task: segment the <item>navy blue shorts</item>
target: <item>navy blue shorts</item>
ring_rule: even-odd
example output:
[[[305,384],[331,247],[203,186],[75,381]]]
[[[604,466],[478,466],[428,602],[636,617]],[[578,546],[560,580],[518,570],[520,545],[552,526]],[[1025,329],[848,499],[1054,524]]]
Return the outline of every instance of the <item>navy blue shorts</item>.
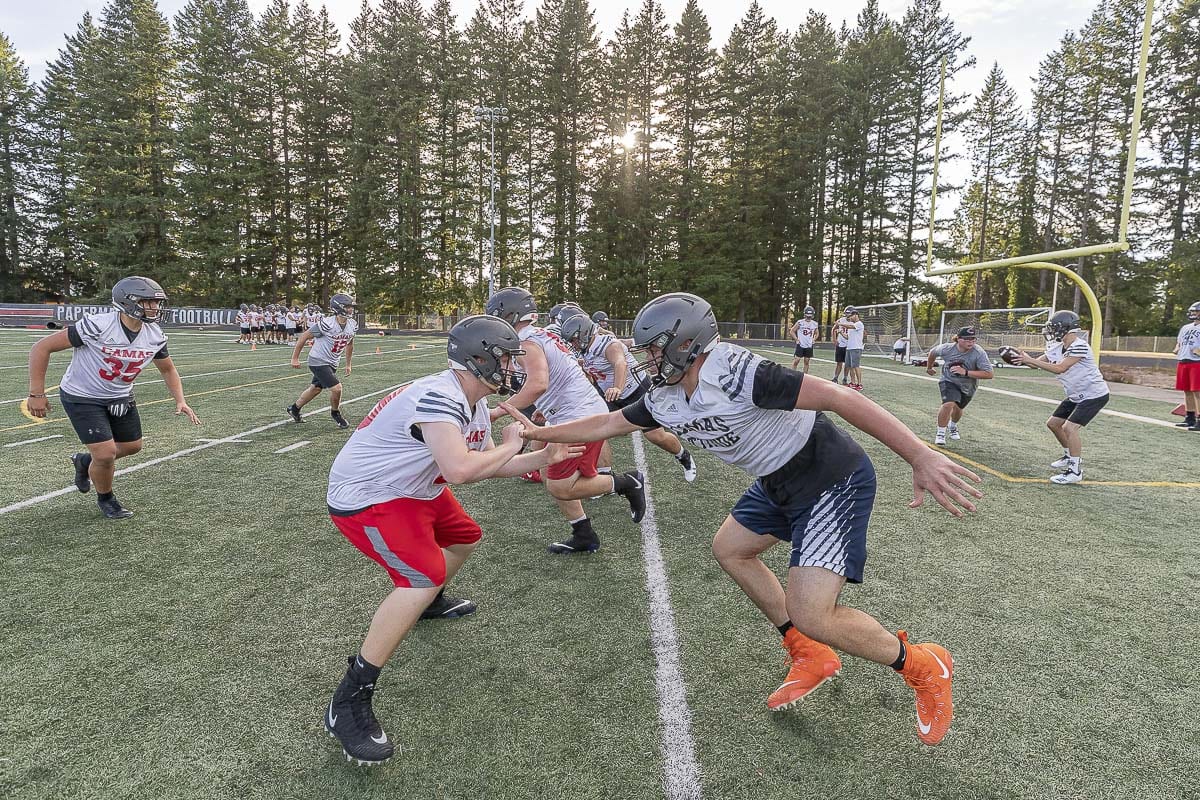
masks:
[[[790,507],[780,507],[770,500],[757,479],[735,505],[731,513],[735,520],[755,533],[772,536],[793,543],[789,566],[821,567],[843,576],[851,583],[861,583],[867,554],[866,545],[867,528],[876,492],[876,475],[870,459],[865,455],[858,469],[814,498],[802,501]]]

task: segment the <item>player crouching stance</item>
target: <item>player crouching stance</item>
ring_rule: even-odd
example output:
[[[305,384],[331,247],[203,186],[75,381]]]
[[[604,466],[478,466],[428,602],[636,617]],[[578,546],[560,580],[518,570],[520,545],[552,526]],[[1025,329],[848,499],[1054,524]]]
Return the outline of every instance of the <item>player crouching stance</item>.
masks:
[[[493,443],[487,396],[513,392],[513,359],[522,354],[520,339],[508,323],[495,317],[471,316],[454,325],[448,336],[449,369],[421,379],[383,398],[365,418],[337,456],[331,468],[327,501],[332,522],[353,545],[385,569],[396,587],[378,606],[358,655],[348,658],[348,669],[326,710],[325,729],[340,741],[347,759],[362,765],[376,764],[393,756],[395,747],[373,714],[372,699],[379,673],[405,636],[476,547],[482,535],[479,525],[464,511],[447,485],[471,483],[494,477],[511,477],[577,456],[583,449],[555,446],[523,455],[519,422],[505,427],[499,447]]]
[[[340,413],[341,383],[336,374],[337,368],[344,351],[347,364],[346,375],[350,375],[352,371],[353,345],[358,323],[353,319],[356,309],[355,299],[347,294],[335,294],[330,302],[334,315],[320,320],[299,336],[294,346],[291,364],[293,368],[300,368],[299,356],[304,347],[310,340],[315,342],[307,358],[307,363],[313,375],[312,384],[303,391],[292,405],[284,409],[297,424],[305,422],[300,410],[324,389],[330,389],[330,414],[334,422],[342,429],[348,428],[349,424]]]
[[[961,478],[980,479],[925,445],[895,417],[859,392],[770,363],[743,348],[720,342],[710,305],[695,295],[676,293],[655,298],[642,309],[634,323],[635,348],[647,353],[646,370],[653,376],[651,389],[638,403],[616,412],[557,426],[523,429],[524,438],[558,442],[577,441],[582,437],[609,438],[660,426],[757,477],[716,534],[712,548],[719,563],[782,634],[792,665],[785,681],[767,700],[769,710],[788,709],[838,673],[842,664],[832,647],[895,669],[915,692],[919,739],[928,744],[940,743],[952,721],[952,658],[939,644],[910,644],[904,631],[894,636],[864,612],[837,603],[845,581],[861,583],[866,553],[866,528],[876,491],[875,470],[862,448],[820,413],[830,410],[891,448],[912,465],[914,494],[910,507],[920,506],[927,491],[955,516],[975,509],[968,496],[982,496]],[[792,543],[787,591],[758,556],[781,540]]]
[[[132,392],[132,383],[149,362],[154,361],[176,406],[175,414],[184,414],[195,424],[201,424],[193,410],[187,405],[179,375],[166,349],[167,338],[158,324],[166,308],[167,296],[158,283],[136,275],[119,280],[112,289],[113,312],[85,316],[65,329],[38,341],[30,351],[28,411],[35,417],[44,418],[50,407],[45,390],[45,377],[51,353],[72,349],[71,360],[59,386],[59,398],[77,434],[89,452],[72,455],[76,488],[83,494],[96,487],[98,504],[105,517],[120,520],[134,515],[115,498],[113,487],[116,460],[138,453],[142,447],[141,421]]]
[[[1063,471],[1049,479],[1056,484],[1069,484],[1082,482],[1081,431],[1109,401],[1110,395],[1107,385],[1098,367],[1086,338],[1079,327],[1081,317],[1072,311],[1058,311],[1044,326],[1043,332],[1048,344],[1042,359],[1021,351],[1014,362],[1052,372],[1063,386],[1067,398],[1053,411],[1046,425],[1063,448],[1063,456],[1050,465]]]

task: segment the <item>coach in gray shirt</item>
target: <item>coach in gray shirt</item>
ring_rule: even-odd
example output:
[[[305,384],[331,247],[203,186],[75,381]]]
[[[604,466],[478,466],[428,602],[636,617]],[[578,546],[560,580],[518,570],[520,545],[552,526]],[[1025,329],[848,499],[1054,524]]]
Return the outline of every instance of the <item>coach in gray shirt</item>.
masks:
[[[974,395],[979,380],[993,378],[992,366],[985,350],[976,344],[976,330],[972,327],[963,327],[951,342],[936,346],[929,351],[926,374],[935,375],[935,360],[940,357],[943,361],[939,386],[942,403],[937,416],[937,427],[934,444],[944,445],[948,433],[950,439],[957,440],[961,438],[957,423],[961,420],[964,410]]]

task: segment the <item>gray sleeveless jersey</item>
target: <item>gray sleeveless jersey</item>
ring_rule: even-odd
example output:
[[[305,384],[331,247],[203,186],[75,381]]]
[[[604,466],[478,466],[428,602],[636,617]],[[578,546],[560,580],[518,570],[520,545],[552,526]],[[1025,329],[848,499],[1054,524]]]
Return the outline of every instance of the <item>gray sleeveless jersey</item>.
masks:
[[[591,384],[570,348],[556,335],[538,327],[530,325],[519,331],[521,341],[535,343],[545,354],[549,373],[547,390],[535,401],[535,406],[546,418],[550,424],[560,424],[596,414],[608,413],[607,405]]]
[[[157,324],[145,322],[133,340],[129,341],[121,325],[119,312],[114,311],[101,314],[83,316],[75,325],[75,329],[83,343],[81,347],[73,348],[71,361],[60,384],[60,390],[75,396],[103,400],[117,400],[131,396],[133,382],[140,372],[166,344],[167,337]]]
[[[343,352],[355,336],[357,329],[356,321],[348,318],[344,327],[338,324],[336,316],[330,316],[323,319],[308,329],[315,339],[308,355],[307,363],[311,366],[325,365],[336,368],[340,362]]]

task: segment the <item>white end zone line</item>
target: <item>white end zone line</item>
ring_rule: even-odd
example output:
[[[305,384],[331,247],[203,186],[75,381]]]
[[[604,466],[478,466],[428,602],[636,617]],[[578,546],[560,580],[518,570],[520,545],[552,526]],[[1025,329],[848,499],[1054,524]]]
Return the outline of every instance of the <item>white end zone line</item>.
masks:
[[[1119,411],[1107,409],[1101,409],[1100,414],[1107,415],[1176,430],[1176,423],[1169,421],[1156,419]],[[1033,401],[1057,406],[1061,401],[1008,390],[992,388],[980,385],[976,391],[992,393],[1015,398]],[[939,377],[920,374],[920,375],[864,365],[861,369],[938,383]],[[751,348],[778,356],[780,351],[774,351],[769,348],[761,347]],[[815,358],[811,360],[827,363],[835,363],[826,358]]]
[[[632,439],[636,466],[645,477],[646,511],[641,523],[647,589],[650,597],[650,617],[651,639],[656,661],[656,685],[659,703],[659,717],[662,724],[661,742],[666,800],[701,800],[700,771],[683,677],[674,615],[670,603],[667,577],[656,524],[647,462],[641,434],[635,434]]]
[[[3,445],[4,448],[9,448],[58,438],[63,438],[63,434],[58,434],[54,435],[51,435],[20,441],[9,443]]]
[[[305,446],[312,443],[306,439],[273,451],[273,454],[282,454]]]
[[[121,476],[214,447],[220,444],[234,442],[242,438],[284,425],[295,424],[290,418],[274,422],[245,431],[188,448],[116,471],[114,476]],[[68,487],[31,498],[0,508],[0,516],[17,511],[78,490],[73,485]],[[343,401],[342,404],[347,404],[390,392],[412,381],[405,382]],[[306,417],[328,411],[330,407],[325,406],[302,415]]]

